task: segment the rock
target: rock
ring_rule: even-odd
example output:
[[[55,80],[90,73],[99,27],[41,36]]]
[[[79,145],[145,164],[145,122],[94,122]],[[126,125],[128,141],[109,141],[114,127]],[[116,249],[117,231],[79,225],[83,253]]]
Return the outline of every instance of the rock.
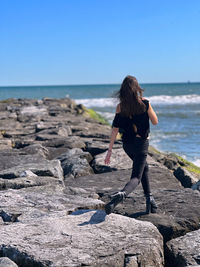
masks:
[[[200,230],[198,230],[185,234],[187,235],[170,240],[167,244],[166,249],[167,247],[166,261],[167,267],[173,266],[180,267],[200,265]]]
[[[40,160],[40,161],[33,163],[28,163],[10,168],[0,171],[0,178],[7,179],[12,179],[20,177],[23,172],[26,171],[30,171],[38,176],[50,176],[59,178],[62,182],[63,176],[63,172],[59,160],[54,160],[50,161],[46,160]]]
[[[0,234],[2,238],[0,245],[0,253],[4,256],[9,256],[12,260],[15,256],[15,261],[18,265],[29,266],[73,266],[124,266],[124,259],[132,255],[136,258],[139,267],[142,263],[145,266],[152,266],[159,267],[164,266],[162,238],[157,230],[151,223],[138,221],[118,215],[112,214],[109,216],[105,216],[105,212],[100,210],[95,211],[85,210],[81,210],[68,215],[61,213],[57,216],[49,213],[48,217],[39,218],[35,217],[34,221],[2,226],[0,230]]]
[[[40,156],[35,154],[36,155],[28,155],[22,151],[15,149],[12,150],[8,150],[0,151],[0,171],[11,168],[17,166],[22,166],[28,163],[38,163],[45,160]]]
[[[54,136],[56,135],[60,136],[67,137],[70,135],[72,135],[71,127],[69,126],[62,127],[58,126],[54,128],[50,127],[50,129],[46,129],[42,130],[39,131],[39,135],[50,135]],[[38,131],[38,129],[35,130]]]
[[[22,213],[16,214],[9,214],[2,210],[0,211],[0,215],[4,222],[16,222],[19,220],[17,219],[21,214]]]
[[[105,203],[98,199],[90,198],[88,196],[90,193],[89,191],[87,196],[85,192],[83,196],[71,193],[68,189],[60,185],[51,183],[53,184],[41,186],[37,186],[15,190],[16,189],[9,189],[4,191],[0,191],[1,209],[5,212],[9,214],[23,214],[19,217],[19,221],[26,223],[31,222],[37,218],[40,219],[48,217],[51,212],[55,217],[59,217],[60,213],[65,215],[81,209],[102,209]]]
[[[90,121],[92,122],[84,121],[82,121],[77,124],[71,126],[73,135],[79,136],[81,137],[96,138],[105,139],[109,141],[111,132],[111,130],[110,126],[106,125],[101,125],[94,120]],[[101,127],[101,131],[99,131],[99,127]]]
[[[165,242],[173,238],[186,234],[187,232],[195,230],[199,228],[200,218],[200,211],[199,207],[200,199],[200,193],[191,189],[184,189],[180,183],[168,169],[148,156],[150,175],[150,183],[153,194],[158,205],[158,214],[151,214],[147,215],[145,212],[145,199],[143,195],[143,191],[141,185],[138,186],[134,192],[130,194],[124,202],[116,207],[115,212],[119,214],[145,221],[150,221],[157,227],[163,236]],[[82,188],[86,190],[92,189],[94,193],[97,193],[104,202],[108,202],[108,194],[121,190],[125,184],[130,180],[131,170],[120,170],[107,173],[97,174],[74,179],[69,179],[65,181],[66,186]]]
[[[4,150],[7,149],[12,148],[12,141],[8,139],[0,139],[0,150]]]
[[[109,144],[109,140],[102,139],[98,138],[91,138],[87,140],[89,141],[85,141],[86,145],[86,149],[93,157],[99,154],[101,154],[108,150]],[[114,149],[121,148],[122,146],[121,142],[118,141],[117,140],[113,146]]]
[[[72,149],[71,149],[65,153],[59,156],[58,159],[61,161],[61,165],[63,169],[65,179],[69,178],[67,177],[71,177],[75,178],[81,176],[88,175],[93,173],[93,171],[89,164],[89,163],[92,159],[92,157],[89,152],[84,152],[80,149],[78,148],[74,148]]]
[[[22,128],[21,124],[14,119],[6,119],[4,120],[0,120],[0,131],[7,131],[15,129],[20,129]]]
[[[85,148],[85,143],[81,141],[79,137],[71,136],[73,137],[69,137],[63,138],[65,137],[61,137],[54,139],[52,139],[48,141],[43,142],[42,144],[46,147],[53,147],[58,148],[58,147],[73,148]]]
[[[193,188],[191,189],[195,190],[199,190],[200,192],[200,181],[199,181],[191,187]]]
[[[39,107],[32,105],[28,105],[30,106],[22,106],[18,113],[17,120],[24,123],[32,121],[39,121],[43,118],[48,114],[47,108],[44,106],[37,106]]]
[[[33,172],[29,170],[27,170],[23,171],[22,173],[20,173],[19,177],[37,177],[37,175],[33,173]]]
[[[93,162],[93,168],[95,173],[101,173],[110,171],[115,170],[126,169],[130,169],[132,166],[132,161],[127,155],[124,151],[123,148],[119,148],[117,149],[113,149],[112,152],[111,162],[109,166],[105,165],[104,161],[107,153],[107,151],[103,153],[96,155]]]
[[[36,176],[31,175],[31,177],[27,176],[28,177],[23,177],[12,179],[4,179],[0,178],[0,190],[5,190],[10,188],[13,189],[17,189],[31,187],[35,186],[54,185],[62,184],[62,180],[58,180],[57,178],[46,176],[40,176],[34,175]]]
[[[57,139],[60,139],[60,136],[56,134],[52,135],[54,134],[43,134],[39,133],[38,135],[37,133],[35,140],[38,141],[45,141],[55,139],[53,140]]]
[[[36,154],[44,158],[48,158],[49,156],[49,150],[45,147],[40,144],[34,144],[27,146],[19,150],[25,153],[26,154],[31,154],[29,155]]]
[[[10,258],[5,257],[1,257],[0,260],[0,267],[17,267],[18,265],[14,262],[9,259]]]
[[[183,186],[187,188],[191,188],[192,186],[193,185],[198,182],[199,179],[195,177],[188,171],[182,167],[178,167],[174,172],[175,177],[180,181]]]

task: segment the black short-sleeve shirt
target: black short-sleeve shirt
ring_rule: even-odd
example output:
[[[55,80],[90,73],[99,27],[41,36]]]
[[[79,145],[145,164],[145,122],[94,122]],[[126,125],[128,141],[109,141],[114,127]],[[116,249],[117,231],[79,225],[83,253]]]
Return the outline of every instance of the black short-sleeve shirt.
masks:
[[[123,116],[121,113],[116,113],[113,121],[112,126],[113,127],[119,128],[120,133],[122,133],[122,141],[125,143],[129,143],[133,142],[136,135],[136,134],[140,135],[144,140],[148,137],[150,130],[149,117],[148,115],[149,101],[145,99],[146,100],[142,100],[143,102],[146,106],[146,111],[143,113],[135,115],[131,118]]]

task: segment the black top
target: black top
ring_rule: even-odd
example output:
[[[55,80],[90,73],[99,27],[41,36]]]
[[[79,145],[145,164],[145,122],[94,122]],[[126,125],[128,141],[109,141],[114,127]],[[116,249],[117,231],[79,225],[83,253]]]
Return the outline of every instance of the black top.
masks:
[[[142,100],[143,102],[146,106],[146,111],[143,113],[135,115],[131,118],[123,116],[121,113],[116,113],[112,124],[112,127],[120,128],[120,133],[122,133],[122,141],[125,143],[132,143],[137,135],[141,136],[144,140],[148,137],[150,130],[148,111],[149,105],[149,101],[145,99],[146,100]]]

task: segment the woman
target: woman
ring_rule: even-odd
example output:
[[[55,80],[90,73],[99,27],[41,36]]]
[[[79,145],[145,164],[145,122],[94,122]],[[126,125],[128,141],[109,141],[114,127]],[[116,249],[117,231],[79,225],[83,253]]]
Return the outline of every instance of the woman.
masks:
[[[159,122],[156,114],[150,104],[148,100],[142,97],[142,93],[143,91],[139,85],[136,78],[132,76],[127,76],[123,81],[120,89],[117,93],[120,103],[117,105],[115,117],[112,126],[112,130],[109,147],[105,160],[105,164],[109,164],[113,145],[120,128],[122,135],[123,148],[127,154],[133,161],[133,167],[130,181],[126,184],[122,190],[116,193],[111,196],[111,201],[105,205],[105,210],[107,214],[110,214],[118,204],[126,198],[137,186],[141,181],[146,199],[146,213],[155,213],[157,208],[155,201],[150,191],[148,172],[147,156],[149,143],[149,131],[150,133],[149,118],[154,126]]]

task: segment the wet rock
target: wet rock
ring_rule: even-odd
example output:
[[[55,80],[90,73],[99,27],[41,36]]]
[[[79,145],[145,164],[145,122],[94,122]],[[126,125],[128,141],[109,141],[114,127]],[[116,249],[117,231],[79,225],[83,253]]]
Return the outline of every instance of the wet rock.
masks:
[[[200,230],[198,230],[186,234],[184,236],[173,239],[168,242],[167,243],[167,251],[166,260],[167,258],[166,266],[168,267],[173,266],[180,267],[200,265]]]

